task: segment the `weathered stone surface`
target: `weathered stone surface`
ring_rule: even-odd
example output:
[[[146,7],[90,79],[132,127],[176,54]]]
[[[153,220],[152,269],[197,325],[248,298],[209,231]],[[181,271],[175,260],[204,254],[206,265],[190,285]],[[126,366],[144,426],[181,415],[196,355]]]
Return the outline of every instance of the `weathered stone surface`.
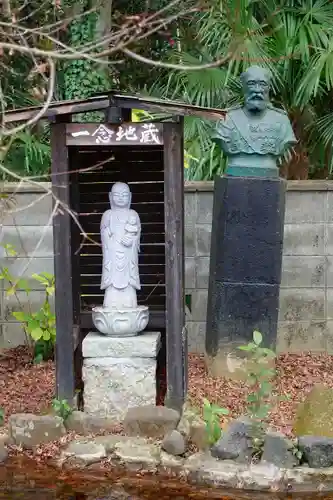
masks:
[[[283,477],[284,479],[283,471],[278,467],[273,464],[267,464],[251,464],[247,469],[242,471],[238,473],[238,481],[237,487],[242,488],[254,490],[269,490],[271,489],[276,490],[280,489],[283,484]]]
[[[303,436],[298,439],[299,448],[302,452],[304,458],[311,468],[318,468],[329,467],[333,466],[333,438],[320,437],[310,436]]]
[[[16,445],[21,445],[26,448],[30,449],[38,445],[60,439],[66,432],[62,418],[50,415],[38,416],[31,414],[14,414],[9,417],[9,429],[10,435],[13,439]]]
[[[333,488],[333,467],[317,469],[302,466],[286,470],[284,478],[285,487],[289,492],[300,491],[308,492],[313,491],[319,492],[326,491],[331,491]]]
[[[97,444],[92,441],[89,442],[73,441],[64,449],[62,453],[62,457],[63,461],[70,461],[70,465],[84,466],[92,464],[98,462],[104,458],[105,458],[107,454],[105,449],[102,444]]]
[[[173,430],[166,434],[163,440],[162,445],[162,449],[168,453],[172,455],[176,455],[176,456],[185,454],[186,449],[186,444],[184,436],[177,430]]]
[[[245,463],[251,461],[253,449],[252,447],[253,425],[248,419],[242,417],[233,421],[232,421],[219,440],[211,449],[212,456],[222,460],[230,459]]]
[[[201,419],[199,415],[189,407],[185,406],[180,420],[178,425],[177,430],[193,443],[199,450],[203,450],[207,448],[208,444],[206,426],[205,422]]]
[[[168,432],[176,428],[180,419],[180,414],[175,410],[162,406],[147,405],[149,406],[134,407],[129,409],[124,420],[124,429],[126,434],[132,436],[145,436],[158,439],[158,438],[162,439]]]
[[[103,336],[94,332],[90,332],[85,338],[82,343],[82,353],[84,358],[102,358],[106,357],[117,358],[156,358],[160,347],[160,332],[150,332],[134,337],[111,337]]]
[[[93,438],[93,442],[96,444],[100,444],[101,445],[105,448],[107,454],[113,453],[113,452],[118,444],[121,443],[128,441],[128,437],[126,436],[114,434],[109,434],[111,435],[98,436]]]
[[[213,457],[208,453],[200,452],[191,456],[185,461],[184,468],[188,478],[189,482],[196,484],[203,484],[217,487],[236,488],[239,481],[238,476],[240,473],[246,470],[246,466],[230,461],[221,461]]]
[[[147,358],[86,358],[84,362],[82,375],[84,383],[84,408],[87,413],[104,417],[108,417],[120,421],[124,418],[128,409],[132,407],[155,404],[156,398],[156,360]]]
[[[303,404],[299,406],[295,420],[294,429],[296,436],[306,436],[304,435],[329,437],[333,438],[333,389],[327,387],[317,383],[307,395]]]
[[[6,435],[0,435],[0,464],[6,460],[8,456],[8,451],[7,453],[6,445],[8,441],[8,436]]]
[[[263,450],[263,454],[260,460],[264,463],[269,463],[281,468],[291,468],[297,465],[299,462],[296,457],[293,453],[291,449],[291,444],[283,434],[278,432],[270,432],[266,434]]]
[[[173,471],[181,471],[184,463],[184,458],[177,456],[171,455],[163,451],[161,451],[161,456],[160,454],[161,461],[160,466],[165,469],[169,469]]]
[[[103,432],[104,431],[109,431],[113,429],[117,423],[114,419],[111,419],[106,417],[102,417],[91,415],[81,411],[73,411],[73,413],[68,417],[64,423],[65,426],[68,431],[73,431],[79,434],[86,435],[86,434]]]
[[[141,468],[148,469],[155,468],[159,465],[161,460],[160,453],[160,447],[154,443],[150,443],[142,439],[136,439],[129,439],[128,440],[117,444],[114,451],[114,455],[123,463],[133,469]]]

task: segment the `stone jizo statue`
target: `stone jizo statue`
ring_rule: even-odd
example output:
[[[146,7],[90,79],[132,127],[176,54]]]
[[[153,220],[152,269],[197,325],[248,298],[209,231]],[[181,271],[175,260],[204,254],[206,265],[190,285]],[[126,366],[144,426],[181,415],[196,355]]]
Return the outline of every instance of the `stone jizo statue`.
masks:
[[[278,177],[277,160],[291,147],[297,143],[289,118],[284,110],[273,107],[269,99],[269,93],[271,81],[271,76],[267,70],[258,66],[253,66],[241,75],[244,95],[244,105],[238,105],[227,110],[226,117],[218,122],[213,139],[221,148],[228,157],[228,163],[226,174],[236,176],[243,176]]]
[[[137,290],[141,289],[140,282],[138,260],[140,245],[141,226],[140,219],[136,211],[130,209],[131,201],[131,194],[128,184],[117,182],[113,186],[109,194],[111,208],[103,214],[100,227],[103,258],[101,289],[105,291],[103,307],[97,307],[93,309],[93,320],[96,327],[100,332],[109,335],[124,336],[135,335],[144,329],[148,323],[148,306],[137,306]]]

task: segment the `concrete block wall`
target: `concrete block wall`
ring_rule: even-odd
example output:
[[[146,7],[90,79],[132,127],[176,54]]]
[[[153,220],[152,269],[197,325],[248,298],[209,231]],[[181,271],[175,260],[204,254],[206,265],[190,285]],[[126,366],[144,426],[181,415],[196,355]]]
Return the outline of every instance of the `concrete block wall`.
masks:
[[[278,344],[279,352],[297,352],[309,350],[315,352],[333,352],[333,182],[321,181],[293,181],[288,183],[284,237],[282,281],[281,285]],[[191,297],[192,312],[187,310],[187,320],[190,350],[199,353],[204,351],[204,342],[209,266],[209,254],[213,199],[213,183],[188,183],[185,198],[186,277],[187,294]]]
[[[280,298],[280,317],[278,343],[279,351],[298,352],[304,350],[333,352],[333,181],[294,181],[288,183],[285,228],[282,284]],[[16,185],[8,184],[1,188],[16,200],[8,211],[0,197],[0,243],[5,244],[11,243],[19,253],[15,258],[7,258],[2,248],[0,256],[2,266],[7,266],[13,274],[29,278],[33,273],[48,272],[53,273],[53,245],[50,221],[52,209],[52,197],[46,190],[50,188],[50,184],[25,185],[18,190]],[[190,352],[203,352],[206,314],[213,197],[213,182],[193,182],[185,185],[185,245],[186,293],[192,309],[187,309],[187,320]],[[29,280],[31,291],[28,300],[24,291],[18,291],[18,297],[6,297],[4,290],[5,284],[0,281],[0,347],[16,345],[23,340],[22,328],[13,319],[10,312],[17,307],[17,298],[28,308],[30,303],[34,310],[44,301],[37,281]]]
[[[6,194],[8,198],[0,199],[0,267],[7,267],[12,277],[20,277],[26,281],[30,289],[29,295],[23,290],[19,288],[16,294],[8,297],[4,290],[8,288],[8,282],[0,281],[0,347],[9,347],[21,344],[24,339],[24,333],[20,324],[16,322],[11,313],[16,310],[21,310],[19,304],[23,306],[23,310],[38,311],[44,300],[44,295],[41,290],[42,285],[30,277],[35,273],[49,272],[47,273],[54,274],[53,257],[52,212],[52,198],[50,192],[50,184],[41,182],[40,186],[25,184],[19,188],[13,183],[2,185],[1,192]],[[12,245],[17,253],[16,257],[9,257],[2,245]]]

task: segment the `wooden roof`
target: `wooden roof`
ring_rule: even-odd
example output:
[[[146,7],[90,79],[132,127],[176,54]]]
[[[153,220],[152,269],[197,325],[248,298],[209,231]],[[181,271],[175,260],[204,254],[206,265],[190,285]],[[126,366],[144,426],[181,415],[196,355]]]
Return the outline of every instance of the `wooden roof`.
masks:
[[[105,110],[111,106],[115,106],[128,109],[139,109],[154,112],[161,112],[170,114],[183,116],[190,115],[213,120],[221,119],[225,115],[225,111],[221,109],[199,107],[177,101],[169,101],[137,95],[131,96],[111,92],[100,95],[96,95],[87,99],[60,101],[52,102],[43,116],[43,118],[51,118],[58,115],[75,114],[85,112]],[[39,106],[16,109],[8,111],[4,114],[3,121],[4,124],[27,121],[35,116],[42,107],[42,105]]]

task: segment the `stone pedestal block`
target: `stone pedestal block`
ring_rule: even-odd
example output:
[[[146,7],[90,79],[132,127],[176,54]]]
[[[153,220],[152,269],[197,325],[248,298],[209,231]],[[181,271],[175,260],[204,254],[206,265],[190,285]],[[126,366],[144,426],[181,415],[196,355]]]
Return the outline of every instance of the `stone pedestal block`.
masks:
[[[283,242],[286,181],[281,179],[257,178],[240,178],[226,176],[215,180],[213,216],[211,244],[210,270],[206,335],[206,349],[209,359],[218,358],[218,369],[212,370],[217,374],[232,370],[232,361],[239,352],[237,346],[248,343],[252,338],[253,331],[258,330],[262,333],[267,346],[274,348],[276,343]]]
[[[155,405],[156,399],[156,360],[160,347],[160,332],[150,332],[134,337],[126,337],[120,338],[103,336],[92,331],[85,337],[82,347],[83,355],[84,409],[88,414],[106,417],[111,417],[118,421],[122,421],[129,407],[145,405]]]

